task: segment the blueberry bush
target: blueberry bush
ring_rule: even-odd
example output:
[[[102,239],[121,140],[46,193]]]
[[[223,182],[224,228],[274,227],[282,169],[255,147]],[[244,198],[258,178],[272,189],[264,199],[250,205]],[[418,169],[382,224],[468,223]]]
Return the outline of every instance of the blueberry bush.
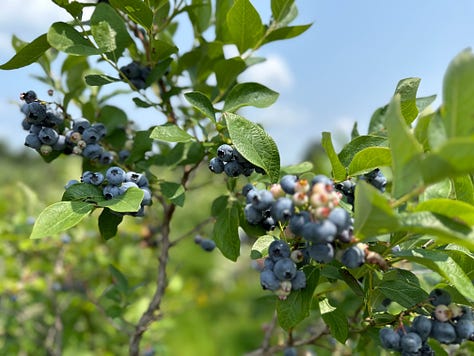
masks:
[[[42,71],[35,77],[50,88],[45,94],[31,86],[19,94],[18,124],[25,129],[25,150],[35,151],[51,183],[60,185],[44,208],[34,192],[44,185],[21,186],[21,193],[30,203],[10,213],[20,228],[13,230],[2,224],[2,255],[15,260],[22,274],[15,269],[2,272],[5,281],[0,289],[2,308],[0,331],[6,341],[0,346],[3,354],[34,353],[39,345],[50,354],[84,352],[139,355],[166,354],[195,354],[204,337],[219,346],[199,349],[204,354],[361,354],[445,355],[473,353],[474,332],[473,315],[474,286],[474,56],[470,50],[461,51],[446,68],[440,108],[432,109],[436,96],[418,97],[419,77],[400,79],[389,102],[375,110],[366,133],[360,133],[355,122],[350,141],[337,153],[328,131],[319,138],[332,168],[328,172],[316,171],[314,161],[281,167],[278,147],[262,126],[238,114],[241,107],[267,108],[277,100],[278,93],[257,82],[240,82],[240,73],[265,59],[257,56],[259,48],[303,34],[312,24],[293,24],[298,17],[295,0],[268,0],[272,16],[265,22],[249,0],[112,0],[93,3],[52,0],[70,14],[70,22],[53,22],[46,33],[27,44],[14,35],[12,42],[17,54],[0,66],[1,70],[13,70],[37,63]],[[142,109],[156,112],[156,124],[140,130],[124,109],[110,103],[116,98],[136,106],[136,117]],[[176,33],[184,20],[190,23],[194,36],[191,48],[177,48]],[[231,299],[223,294],[230,280],[235,287]],[[200,315],[186,306],[208,304]],[[33,334],[33,342],[20,341],[25,334]],[[184,310],[195,318],[185,319],[178,311]],[[234,56],[227,55],[229,45],[237,49]],[[209,265],[210,256],[219,262]]]

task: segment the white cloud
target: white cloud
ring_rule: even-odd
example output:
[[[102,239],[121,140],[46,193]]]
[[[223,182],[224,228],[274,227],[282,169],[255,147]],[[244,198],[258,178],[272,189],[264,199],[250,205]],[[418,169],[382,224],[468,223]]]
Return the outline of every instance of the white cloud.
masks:
[[[250,67],[242,74],[241,79],[244,81],[251,81],[260,83],[267,86],[272,89],[280,92],[283,91],[290,90],[294,84],[294,76],[290,69],[290,68],[285,59],[281,56],[277,54],[269,54],[266,61]]]

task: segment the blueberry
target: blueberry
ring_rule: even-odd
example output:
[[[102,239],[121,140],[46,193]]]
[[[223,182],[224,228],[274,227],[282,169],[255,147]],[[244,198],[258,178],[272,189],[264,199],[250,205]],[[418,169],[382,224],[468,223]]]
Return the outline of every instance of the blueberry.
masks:
[[[38,134],[38,137],[43,144],[52,145],[53,145],[58,141],[59,137],[59,135],[57,131],[52,128],[47,127],[43,127]]]
[[[266,230],[264,231],[271,231],[275,229],[276,228],[276,224],[275,219],[271,216],[267,216],[269,217],[265,217],[261,222],[261,226]]]
[[[441,304],[448,305],[451,303],[451,298],[450,294],[446,291],[442,289],[436,288],[429,294],[429,298],[432,305],[436,306]]]
[[[248,193],[252,190],[256,190],[255,186],[253,184],[249,183],[248,183],[242,187],[242,195],[246,197]]]
[[[249,223],[253,225],[257,225],[258,224],[263,220],[263,216],[261,211],[255,208],[253,204],[247,204],[244,209],[244,214],[247,221]]]
[[[87,146],[83,148],[82,153],[82,155],[86,158],[91,160],[100,159],[100,157],[103,152],[103,147],[98,144],[88,144]]]
[[[351,223],[351,218],[349,213],[344,209],[340,207],[335,207],[331,212],[328,217],[328,218],[337,228],[337,234],[340,234],[341,232],[350,228],[352,224]]]
[[[274,200],[273,196],[270,191],[264,189],[262,190],[257,190],[254,192],[256,193],[251,195],[250,192],[247,196],[248,199],[250,196],[251,201],[250,202],[256,209],[261,211],[268,210],[271,206]]]
[[[270,258],[265,258],[264,260],[263,269],[266,269],[273,270],[273,267],[275,262]]]
[[[59,134],[58,139],[55,144],[52,145],[53,149],[53,150],[58,151],[63,151],[65,150],[67,146],[66,142],[66,138],[64,135],[60,135]]]
[[[304,210],[299,213],[293,214],[290,218],[289,223],[289,227],[290,229],[295,235],[300,236],[306,223],[310,222],[310,213]]]
[[[243,174],[244,170],[243,166],[238,162],[236,161],[229,161],[231,162],[227,162],[224,166],[224,172],[230,177],[237,177],[242,174]]]
[[[143,199],[141,203],[143,205],[151,205],[152,201],[152,197],[151,192],[149,188],[143,187],[144,188],[139,188],[144,192],[144,196]],[[126,182],[122,184],[122,186],[126,184],[135,184],[131,182]]]
[[[233,147],[227,144],[223,144],[219,146],[217,150],[217,157],[219,157],[222,161],[226,162],[230,162],[233,158],[233,155],[234,151]]]
[[[33,101],[37,100],[37,94],[32,90],[30,90],[26,92],[21,94],[20,97],[23,100],[28,104],[33,102]]]
[[[297,176],[293,175],[285,175],[280,179],[280,183],[281,187],[285,193],[290,194],[294,194],[296,185],[298,179]]]
[[[465,319],[463,320],[458,320],[455,326],[456,333],[458,338],[463,339],[470,339],[474,332],[474,325],[472,321]]]
[[[40,149],[43,143],[42,142],[36,134],[28,134],[25,138],[25,146],[38,150]]]
[[[331,186],[333,185],[333,181],[331,179],[324,175],[317,175],[313,177],[311,181],[311,185],[313,186],[313,185],[321,183],[326,186],[330,185]]]
[[[297,351],[295,347],[286,347],[283,352],[283,356],[297,356]]]
[[[209,162],[209,169],[214,173],[218,174],[224,172],[225,165],[223,161],[219,158],[217,157],[213,157]]]
[[[89,127],[85,129],[82,134],[82,139],[88,144],[97,143],[100,139],[100,137],[99,132],[92,127]]]
[[[345,250],[341,258],[341,263],[347,267],[350,268],[355,268],[359,267],[364,264],[365,258],[365,254],[363,250],[362,250],[357,246],[351,246]]]
[[[379,338],[383,347],[384,348],[390,350],[399,351],[401,350],[400,343],[400,338],[401,340],[400,334],[391,328],[386,327],[379,330]]]
[[[70,187],[75,184],[78,184],[79,182],[80,181],[73,179],[75,180],[69,180],[64,187],[64,189],[68,189]]]
[[[120,151],[119,150],[118,155],[119,161],[122,162],[126,161],[130,156],[131,154],[129,150],[124,149]]]
[[[273,269],[273,271],[275,275],[278,279],[282,281],[285,280],[290,280],[294,278],[296,274],[297,269],[295,263],[291,260],[292,259],[288,257],[286,258],[282,258],[275,262]]]
[[[327,263],[331,262],[334,258],[334,247],[329,243],[315,243],[317,244],[312,244],[308,249],[309,254],[312,259],[319,263]]]
[[[269,246],[268,251],[269,257],[274,261],[276,261],[283,258],[289,258],[291,253],[288,245],[285,241],[279,240],[274,240]]]
[[[142,188],[143,187],[147,187],[149,184],[147,177],[143,174],[130,171],[125,174],[125,181],[127,182],[131,182],[136,183],[138,187]]]
[[[298,290],[302,289],[306,287],[306,276],[304,272],[300,270],[298,270],[292,280],[291,279],[292,285],[292,289],[294,290]]]
[[[276,221],[285,222],[289,220],[292,215],[294,211],[293,201],[289,198],[283,197],[278,199],[272,204],[271,211],[273,217]],[[272,197],[273,199],[273,194]]]
[[[118,196],[122,193],[119,186],[115,185],[109,185],[111,184],[107,185],[103,188],[103,194],[106,199],[111,199]]]
[[[105,176],[109,185],[115,185],[117,186],[124,182],[126,173],[125,172],[122,168],[115,166],[109,168],[106,172]]]
[[[264,269],[260,274],[260,282],[263,289],[275,291],[280,288],[280,282],[277,278],[272,270],[268,269]]]
[[[203,238],[200,242],[199,244],[204,250],[209,252],[214,250],[216,246],[215,242],[213,240],[205,238]]]
[[[448,344],[452,343],[457,337],[455,328],[451,323],[447,322],[442,322],[437,320],[433,320],[432,327],[430,335],[441,343]]]
[[[432,320],[423,315],[418,315],[418,316],[414,318],[412,325],[413,328],[423,341],[426,341],[428,337],[430,334],[432,327]]]
[[[27,111],[28,109],[28,114],[27,114],[29,122],[37,124],[41,123],[44,119],[46,119],[47,114],[46,113],[46,106],[38,102],[34,101],[26,105],[28,105]]]
[[[403,335],[400,340],[400,345],[402,349],[403,352],[407,352],[412,353],[418,352],[421,349],[422,345],[422,340],[418,334],[414,332],[407,332],[409,333]]]
[[[320,243],[326,243],[331,242],[334,240],[337,230],[336,226],[332,222],[328,220],[324,220],[320,221],[314,222],[309,222],[305,224],[302,230],[301,234],[304,239],[311,242]]]
[[[73,119],[73,131],[78,132],[81,134],[88,128],[91,126],[89,120],[88,120],[84,118]]]
[[[113,153],[106,151],[105,151],[101,153],[99,158],[100,164],[105,165],[109,165],[114,161],[114,157]]]

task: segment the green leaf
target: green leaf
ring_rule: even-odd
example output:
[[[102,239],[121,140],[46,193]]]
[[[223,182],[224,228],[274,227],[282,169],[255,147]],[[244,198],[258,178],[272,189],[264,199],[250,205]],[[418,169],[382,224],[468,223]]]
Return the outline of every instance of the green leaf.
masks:
[[[88,203],[77,201],[62,201],[53,204],[45,208],[38,217],[33,227],[30,239],[38,239],[57,234],[70,228],[76,225],[93,210],[94,206]]]
[[[163,124],[165,125],[156,126],[150,134],[150,138],[157,140],[168,142],[187,142],[195,140],[195,138],[179,127],[177,125],[169,123]]]
[[[63,22],[55,22],[50,28],[47,35],[47,39],[50,45],[58,50],[71,55],[85,56],[101,54],[101,52],[98,48],[94,47],[91,42],[86,39],[82,34],[75,30],[73,26]]]
[[[51,47],[47,40],[47,35],[43,34],[35,39],[31,42],[23,47],[8,61],[0,66],[0,69],[5,70],[9,70],[16,69],[27,66],[35,62]]]
[[[466,49],[456,56],[449,65],[445,74],[443,84],[443,101],[442,114],[445,124],[448,137],[461,137],[472,136],[474,133],[474,99],[473,101],[474,93],[474,56],[470,49]]]
[[[438,199],[433,199],[425,201],[417,205],[415,211],[430,211],[430,212],[446,216],[450,218],[465,224],[469,226],[474,226],[474,206],[470,204],[460,201],[449,199],[444,199],[440,198]]]
[[[385,116],[388,106],[387,104],[386,106],[378,108],[376,110],[371,117],[369,124],[368,133],[370,135],[385,135],[386,133],[385,120]]]
[[[223,116],[226,122],[228,131],[233,144],[240,154],[253,164],[265,170],[272,182],[278,182],[280,171],[280,158],[277,146],[271,137],[258,125],[238,115],[230,113],[224,113]]]
[[[200,92],[195,91],[193,92],[189,92],[184,94],[187,101],[195,108],[200,112],[215,122],[216,121],[215,116],[215,110],[211,102],[207,96]]]
[[[143,1],[139,0],[110,0],[110,4],[115,8],[124,12],[134,22],[142,26],[147,30],[150,30],[153,22],[153,14],[150,8]]]
[[[271,3],[272,18],[278,23],[280,22],[287,17],[292,9],[295,5],[293,0],[272,0]]]
[[[423,148],[416,140],[413,134],[410,130],[401,114],[400,107],[400,98],[397,94],[389,104],[386,114],[386,124],[388,132],[388,136],[392,157],[392,169],[393,173],[392,190],[392,194],[395,198],[399,198],[405,194],[411,191],[421,183],[420,158],[423,152]]]
[[[446,130],[444,124],[443,120],[438,112],[433,114],[428,126],[427,136],[429,144],[429,148],[434,150],[439,148],[446,142],[447,138]]]
[[[212,15],[212,8],[210,0],[193,0],[191,5],[185,7],[190,18],[191,22],[198,33],[202,33],[211,25]]]
[[[62,199],[64,201],[88,201],[92,203],[104,199],[102,191],[100,188],[94,185],[85,183],[76,183],[69,187],[64,193]]]
[[[116,236],[118,230],[118,226],[122,221],[124,217],[120,214],[115,213],[108,208],[104,208],[98,219],[98,224],[99,230],[101,235],[104,240],[108,240]]]
[[[462,175],[453,178],[452,180],[454,189],[456,195],[456,199],[474,205],[474,185],[472,179],[470,175]]]
[[[128,189],[127,189],[123,195],[120,195],[109,200],[98,201],[97,205],[101,207],[107,207],[112,210],[118,212],[136,212],[140,209],[142,200],[144,196],[144,192],[138,188],[133,187]]]
[[[185,197],[185,188],[180,184],[173,182],[162,182],[161,181],[160,186],[161,191],[165,197],[175,204],[182,207],[184,205]]]
[[[413,284],[408,281],[404,280],[384,280],[375,288],[380,290],[386,297],[406,308],[410,308],[428,299],[428,295],[419,285]]]
[[[124,294],[128,294],[127,293],[129,289],[129,284],[127,279],[123,273],[113,265],[109,263],[109,271],[113,278],[114,282],[114,283],[119,291]]]
[[[322,132],[322,139],[321,144],[326,152],[331,164],[332,168],[332,173],[335,181],[342,181],[346,179],[346,170],[339,159],[338,155],[336,153],[332,141],[330,132]]]
[[[86,83],[91,86],[101,86],[109,84],[120,81],[122,81],[118,78],[112,77],[107,75],[101,74],[95,75],[97,74],[92,74],[94,75],[86,75],[85,78]]]
[[[250,255],[252,259],[256,259],[261,258],[267,255],[268,255],[268,248],[271,243],[276,239],[274,236],[270,235],[265,235],[258,237],[258,239],[257,239],[252,246]]]
[[[240,56],[227,59],[224,58],[217,61],[213,64],[213,69],[215,73],[216,77],[217,85],[221,92],[225,92],[233,86],[239,74],[241,74],[247,67],[246,63]]]
[[[90,19],[91,31],[93,37],[100,50],[104,52],[114,52],[111,59],[118,60],[124,49],[128,47],[132,42],[123,19],[119,15],[110,5],[102,3],[98,3]]]
[[[348,168],[348,175],[353,176],[369,172],[376,168],[384,166],[391,166],[391,162],[392,158],[390,149],[383,147],[370,147],[362,150],[356,153],[353,158]]]
[[[59,6],[65,9],[71,16],[75,18],[83,16],[82,15],[82,11],[85,5],[76,1],[64,0],[53,0],[54,3]]]
[[[419,114],[420,113],[432,104],[436,99],[437,95],[430,95],[432,96],[422,97],[416,98],[416,103],[418,110]]]
[[[240,254],[240,240],[238,231],[239,221],[239,213],[240,205],[235,201],[228,201],[224,209],[217,215],[212,234],[212,239],[215,241],[216,245],[225,257],[235,262]]]
[[[306,161],[303,162],[298,164],[282,167],[281,170],[281,174],[283,175],[287,174],[296,175],[300,175],[304,173],[310,172],[313,168],[313,163]]]
[[[416,95],[421,79],[419,78],[407,78],[399,81],[396,88],[395,93],[400,95],[400,103],[401,113],[404,118],[406,123],[409,124],[415,120],[418,115],[418,108],[416,100]]]
[[[117,129],[122,129],[126,126],[128,122],[128,118],[126,113],[121,109],[117,107],[109,105],[104,105],[100,110],[98,120],[106,126],[108,131],[111,132]]]
[[[455,220],[432,212],[422,211],[423,212],[405,213],[399,215],[399,231],[409,232],[428,235],[439,243],[454,243],[474,251],[474,233],[473,228],[460,223]]]
[[[330,305],[328,299],[323,299],[325,300],[320,301],[319,306],[323,320],[330,329],[332,335],[335,339],[344,344],[348,337],[349,333],[349,327],[347,318],[345,313],[338,308],[334,308],[334,307]]]
[[[145,101],[138,97],[137,97],[132,98],[132,99],[136,106],[142,108],[148,108],[153,106],[153,104],[149,104],[151,103]]]
[[[170,70],[170,66],[174,59],[170,58],[166,58],[161,61],[155,65],[152,69],[148,76],[147,75],[146,82],[147,86],[149,86],[153,83],[157,81],[161,78]]]
[[[464,175],[474,172],[474,138],[455,138],[447,141],[439,148],[427,154],[421,162],[421,169],[423,173],[423,178],[426,183],[432,183],[446,178]]]
[[[178,48],[174,44],[164,40],[160,39],[155,39],[151,41],[152,46],[152,50],[151,48],[152,55],[152,59],[155,61],[160,61],[164,60],[170,56],[171,55],[178,52]]]
[[[397,217],[384,196],[375,188],[363,181],[358,181],[356,191],[355,189],[354,226],[354,234],[360,239],[391,232],[397,229],[399,225]]]
[[[457,264],[455,260],[443,251],[437,250],[416,249],[412,250],[406,250],[396,253],[396,256],[400,256],[409,261],[420,264],[432,270],[437,273],[455,286],[457,290],[467,298],[473,301],[474,297],[474,286],[470,278],[466,274],[462,268]]]
[[[338,155],[339,159],[344,166],[348,167],[352,160],[355,155],[359,152],[366,148],[373,147],[388,147],[388,142],[386,137],[367,135],[363,136],[358,136],[345,145]]]
[[[265,39],[264,43],[267,43],[280,40],[284,40],[296,37],[303,33],[307,30],[312,26],[312,24],[308,24],[306,25],[290,26],[278,28],[265,37]]]
[[[249,0],[236,0],[230,9],[227,14],[227,24],[232,41],[237,45],[238,50],[242,53],[248,49],[254,48],[262,38],[264,34],[264,27],[259,14]]]
[[[304,289],[296,291],[292,291],[288,297],[284,300],[277,300],[276,307],[279,325],[285,330],[289,330],[293,328],[310,314],[310,310],[313,294],[319,280],[319,270],[313,266],[305,266],[303,270],[306,276],[306,286]]]
[[[251,82],[247,83],[240,83],[234,86],[229,93],[225,101],[223,111],[234,112],[238,109],[245,106],[252,106],[262,108],[272,105],[278,98],[279,94],[263,85],[256,83]]]

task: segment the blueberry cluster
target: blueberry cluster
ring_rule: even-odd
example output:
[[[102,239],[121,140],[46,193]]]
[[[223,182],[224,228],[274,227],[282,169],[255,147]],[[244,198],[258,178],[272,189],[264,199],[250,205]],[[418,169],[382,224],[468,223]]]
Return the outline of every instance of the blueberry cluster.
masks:
[[[323,175],[316,175],[310,182],[305,179],[299,179],[294,175],[284,175],[279,183],[271,186],[269,190],[256,188],[250,184],[245,185],[242,190],[242,194],[246,197],[246,203],[244,214],[248,223],[254,225],[259,225],[268,231],[273,229],[278,225],[282,227],[287,227],[295,239],[295,244],[302,253],[319,263],[330,263],[335,258],[338,246],[342,248],[339,254],[341,263],[350,268],[358,268],[365,262],[366,254],[366,245],[361,243],[354,243],[352,218],[346,210],[339,206],[341,195],[334,188],[333,181]]]
[[[292,290],[299,290],[306,287],[306,275],[302,270],[298,270],[294,259],[295,254],[292,253],[288,244],[282,240],[275,240],[269,245],[268,252],[268,256],[264,261],[263,269],[260,274],[260,281],[263,289],[270,290],[276,293],[280,299],[284,299],[290,294]]]
[[[214,250],[216,246],[214,240],[202,237],[201,235],[196,235],[194,238],[194,242],[199,245],[202,249],[208,252],[210,252]]]
[[[429,301],[434,309],[430,317],[423,315],[419,315],[414,318],[411,326],[404,325],[396,329],[387,327],[380,329],[379,336],[382,346],[386,349],[400,352],[404,355],[413,355],[430,356],[435,354],[427,342],[428,338],[433,338],[444,344],[459,344],[466,340],[474,341],[474,317],[473,310],[466,306],[461,306],[451,302],[451,297],[449,293],[442,289],[434,289],[429,296]]]
[[[55,151],[66,154],[71,154],[81,155],[87,159],[97,161],[104,165],[109,165],[114,161],[115,157],[113,153],[104,149],[100,142],[106,135],[106,127],[101,123],[92,123],[88,120],[84,118],[73,119],[70,125],[66,125],[62,116],[50,109],[47,104],[38,100],[35,92],[31,90],[22,94],[20,98],[26,102],[20,110],[25,114],[25,118],[22,123],[23,128],[29,132],[25,139],[25,145],[36,150],[45,157]]]
[[[265,174],[264,170],[254,165],[248,161],[233,147],[227,144],[223,144],[218,147],[217,152],[217,157],[213,157],[209,162],[209,169],[213,172],[219,174],[224,172],[230,177],[238,177],[239,175],[250,176],[254,171],[261,174]]]
[[[359,177],[359,179],[364,180],[376,188],[383,193],[387,184],[387,180],[379,168],[377,168]],[[354,205],[354,197],[356,182],[351,179],[346,180],[335,184],[336,190],[342,193],[346,200],[348,204]]]
[[[124,66],[119,69],[122,74],[138,89],[143,89],[147,87],[146,80],[150,72],[150,68],[139,63],[139,62],[134,61]]]
[[[131,171],[127,172],[121,168],[116,166],[111,166],[105,173],[88,171],[83,172],[80,182],[94,185],[102,188],[102,193],[107,200],[124,194],[129,188],[133,187],[141,189],[144,193],[144,195],[140,209],[136,212],[130,214],[134,216],[144,216],[144,207],[152,204],[151,195],[151,191],[149,187],[149,183],[147,177],[143,174]],[[66,190],[70,186],[79,182],[75,180],[71,180],[66,186]]]

